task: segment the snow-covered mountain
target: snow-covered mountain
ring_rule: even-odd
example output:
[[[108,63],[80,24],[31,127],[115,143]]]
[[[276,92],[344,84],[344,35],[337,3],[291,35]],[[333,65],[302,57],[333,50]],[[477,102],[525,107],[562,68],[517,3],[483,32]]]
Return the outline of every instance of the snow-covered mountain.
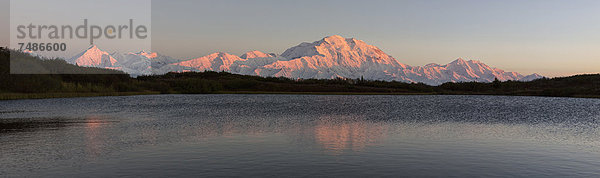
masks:
[[[369,45],[363,41],[352,38],[345,38],[335,35],[310,43],[303,43],[287,50],[280,56],[257,51],[249,52],[239,57],[225,53],[217,53],[207,56],[174,64],[178,66],[192,68],[196,71],[226,71],[240,74],[291,78],[300,79],[316,78],[320,79],[345,78],[363,78],[371,80],[378,80],[412,82],[420,82],[432,85],[437,85],[447,82],[465,82],[469,81],[490,82],[497,78],[502,81],[511,80],[533,80],[542,76],[536,75],[524,76],[515,72],[508,72],[488,66],[481,62],[472,60],[467,61],[460,58],[446,65],[432,64],[424,66],[409,66],[401,63],[375,46]]]
[[[117,53],[117,52],[110,54],[107,52],[102,50],[95,45],[91,45],[88,49],[66,61],[79,66],[104,68],[111,69],[120,70],[134,76],[158,74],[163,74],[172,71],[181,70],[177,67],[167,67],[168,65],[180,61],[170,57],[154,53],[142,51],[135,53]]]
[[[545,78],[545,77],[536,73],[529,75],[524,77],[519,80],[520,81],[525,81],[523,82],[532,81],[538,79]]]
[[[114,58],[107,52],[101,50],[95,45],[93,45],[83,52],[75,56],[66,62],[68,62],[79,66],[94,67],[105,68],[109,68],[114,67],[114,66],[117,62],[118,61]]]
[[[369,45],[363,41],[352,38],[345,38],[335,35],[310,43],[302,43],[285,51],[280,55],[258,51],[252,51],[239,56],[220,52],[197,58],[185,60],[178,60],[155,53],[145,52],[109,55],[94,46],[70,60],[80,65],[119,69],[134,75],[163,74],[167,72],[206,71],[225,71],[238,74],[301,79],[315,78],[320,79],[347,78],[362,78],[372,80],[399,81],[438,85],[448,82],[466,82],[471,81],[490,82],[497,78],[502,81],[511,80],[529,81],[543,77],[537,74],[525,76],[515,72],[507,72],[503,70],[491,67],[479,61],[458,59],[448,64],[443,65],[437,64],[430,64],[423,66],[410,66],[401,63],[375,46]]]
[[[117,66],[121,67],[124,72],[137,76],[141,75],[164,74],[173,71],[183,71],[188,68],[169,65],[174,63],[181,62],[179,60],[153,52],[141,51],[137,53],[127,53],[125,54],[113,53],[113,56],[118,62]]]
[[[279,60],[267,65],[259,67],[260,72],[256,74],[263,76],[269,76],[295,78],[311,78],[330,79],[339,77],[346,78],[358,78],[362,77],[373,80],[388,80],[409,81],[401,72],[409,67],[400,63],[392,57],[386,54],[377,47],[369,45],[362,41],[353,38],[347,39],[340,36],[331,36],[312,43],[304,43],[286,50],[281,56],[288,60]]]
[[[261,58],[265,58],[276,57],[276,55],[272,53],[268,54],[264,53],[260,51],[250,51],[252,52],[248,52],[240,56],[240,58],[244,59]]]
[[[422,67],[419,66],[415,67],[411,67],[411,73],[408,73],[410,79],[415,82],[422,82],[428,84],[441,84],[447,82],[467,82],[471,81],[484,82],[491,82],[497,79],[502,81],[513,80],[521,80],[524,76],[515,72],[506,72],[503,70],[491,67],[479,61],[471,60],[467,61],[460,58],[446,65],[433,64],[429,64]]]
[[[117,61],[116,66],[118,70],[121,70],[131,75],[137,76],[142,75],[149,75],[153,74],[151,65],[152,61],[151,61],[150,57],[154,57],[142,51],[137,53],[127,53],[123,54],[119,53],[113,53],[112,55]]]
[[[207,56],[202,57],[181,62],[173,64],[179,66],[190,67],[198,70],[199,71],[231,71],[230,69],[234,62],[246,60],[237,56],[225,53],[220,52],[218,53],[214,53]]]

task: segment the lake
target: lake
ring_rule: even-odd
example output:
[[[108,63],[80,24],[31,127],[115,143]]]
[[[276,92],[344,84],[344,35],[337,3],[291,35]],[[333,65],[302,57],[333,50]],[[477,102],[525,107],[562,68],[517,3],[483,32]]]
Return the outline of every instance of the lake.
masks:
[[[159,177],[182,176],[206,177],[221,176],[270,176],[311,177],[315,176],[360,177],[436,176],[451,177],[483,176],[488,177],[600,177],[600,99],[498,96],[371,96],[289,95],[156,95],[152,96],[136,96],[27,100],[0,101],[0,177],[63,177],[67,176],[86,177],[139,176]]]

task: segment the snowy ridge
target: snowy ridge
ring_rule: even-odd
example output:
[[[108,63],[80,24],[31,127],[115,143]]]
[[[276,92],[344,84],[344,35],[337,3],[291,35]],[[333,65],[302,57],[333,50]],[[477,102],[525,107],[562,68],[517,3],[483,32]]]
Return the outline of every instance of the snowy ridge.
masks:
[[[99,68],[113,67],[117,62],[117,60],[115,59],[108,53],[99,49],[96,45],[93,45],[83,52],[70,59],[68,62],[76,65],[90,67],[101,67]]]
[[[519,81],[525,81],[523,82],[531,81],[542,78],[546,78],[545,77],[536,73],[533,74],[529,75],[528,75],[520,79]]]
[[[120,70],[134,76],[158,74],[167,73],[158,70],[168,65],[180,61],[175,59],[155,53],[141,51],[137,53],[114,53],[110,54],[107,52],[102,50],[95,45],[91,45],[88,49],[66,61],[69,63],[74,64],[79,66],[92,67]]]
[[[220,52],[214,53],[207,56],[202,57],[181,62],[173,64],[174,65],[188,67],[196,69],[199,71],[231,71],[230,69],[234,62],[238,61],[242,61],[246,60],[237,56],[225,53]]]
[[[240,58],[245,59],[261,58],[265,58],[276,57],[276,55],[271,53],[272,54],[267,54],[260,51],[250,51],[252,52],[248,52],[240,56]]]
[[[530,81],[544,77],[537,74],[525,76],[515,72],[507,72],[503,70],[491,67],[479,61],[472,60],[468,61],[460,58],[445,65],[435,64],[430,64],[423,66],[409,66],[401,63],[375,46],[369,45],[363,41],[352,38],[345,38],[335,35],[310,43],[302,43],[285,51],[280,55],[258,51],[251,51],[239,56],[220,52],[197,58],[185,60],[178,60],[155,53],[142,51],[137,53],[117,54],[109,55],[94,46],[72,59],[76,64],[96,67],[115,68],[134,75],[163,74],[169,72],[208,71],[223,71],[245,75],[254,75],[268,77],[284,77],[296,79],[305,79],[362,78],[370,80],[400,81],[414,83],[423,83],[431,85],[438,85],[448,82],[467,82],[471,81],[484,82],[492,82],[496,78],[503,81],[510,80]]]

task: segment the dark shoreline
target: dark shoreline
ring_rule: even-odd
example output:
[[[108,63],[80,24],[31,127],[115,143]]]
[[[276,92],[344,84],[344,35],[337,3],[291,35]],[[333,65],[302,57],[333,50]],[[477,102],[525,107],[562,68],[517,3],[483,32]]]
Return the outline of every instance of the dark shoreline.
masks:
[[[115,96],[125,96],[148,95],[152,95],[161,94],[158,92],[113,92],[111,93],[0,93],[0,101],[5,100],[13,100],[36,99],[40,99],[63,98],[71,98],[88,97],[92,97]]]
[[[577,75],[568,77],[544,78],[526,82],[522,81],[501,81],[497,79],[490,83],[480,82],[461,82],[457,83],[449,82],[437,86],[433,86],[422,83],[408,83],[396,81],[365,80],[361,77],[356,79],[345,78],[327,79],[294,79],[279,77],[265,77],[241,75],[224,72],[207,71],[203,72],[169,73],[157,75],[132,77],[122,72],[106,69],[75,66],[58,59],[42,59],[27,54],[5,50],[0,50],[0,70],[0,100],[58,98],[106,96],[117,96],[163,94],[291,94],[314,95],[487,95],[510,96],[535,96],[589,98],[600,98],[600,74],[591,74]],[[27,66],[38,66],[37,71],[42,71],[67,74],[11,74],[20,72],[10,70],[11,62],[9,55],[13,57]]]
[[[208,94],[225,95],[237,94],[241,95],[245,94],[252,95],[442,95],[452,95],[475,96],[519,96],[542,97],[571,98],[581,98],[600,99],[600,95],[596,96],[591,95],[573,96],[554,96],[532,95],[509,95],[487,94],[453,94],[431,93],[388,93],[366,92],[273,92],[251,91],[224,91],[216,93],[196,94],[193,95],[204,95]],[[176,93],[162,94],[159,92],[152,92],[124,92],[102,93],[0,93],[0,101],[15,100],[38,99],[72,98],[93,97],[122,96],[131,96],[154,95],[165,95],[178,94]]]

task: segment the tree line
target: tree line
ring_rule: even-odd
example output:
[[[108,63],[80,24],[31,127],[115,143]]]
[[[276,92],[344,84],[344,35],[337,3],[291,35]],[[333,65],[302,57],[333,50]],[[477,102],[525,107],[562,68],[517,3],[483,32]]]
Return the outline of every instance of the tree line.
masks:
[[[47,59],[34,56],[24,53],[0,48],[0,93],[98,93],[121,92],[156,92],[166,94],[198,94],[221,93],[252,92],[274,93],[279,92],[302,93],[333,93],[410,94],[475,95],[513,95],[536,96],[579,97],[600,97],[600,74],[581,75],[566,77],[538,79],[530,82],[510,81],[501,82],[497,80],[491,83],[470,82],[454,83],[445,83],[439,86],[431,86],[421,83],[408,83],[393,81],[379,81],[360,79],[292,79],[280,77],[270,77],[248,76],[229,73],[208,71],[204,72],[169,73],[162,75],[142,76],[134,78],[120,71],[78,66],[69,64],[61,59]],[[13,74],[16,73],[30,73],[32,72],[40,72],[52,74]],[[33,71],[19,71],[25,69]],[[11,75],[11,66],[13,70]]]

